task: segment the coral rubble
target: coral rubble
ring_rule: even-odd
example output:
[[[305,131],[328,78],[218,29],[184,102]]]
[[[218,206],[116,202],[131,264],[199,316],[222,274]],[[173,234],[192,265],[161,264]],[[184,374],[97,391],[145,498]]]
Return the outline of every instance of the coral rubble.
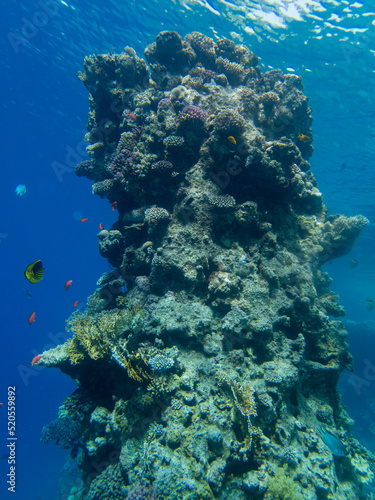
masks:
[[[87,141],[89,158],[77,166],[76,174],[93,180],[93,191],[118,208],[118,219],[111,229],[98,233],[99,250],[114,269],[101,277],[84,314],[74,313],[66,325],[73,335],[66,343],[42,354],[43,365],[59,368],[78,382],[81,393],[68,398],[57,420],[46,429],[44,439],[55,439],[62,428],[65,448],[80,436],[77,461],[82,474],[82,485],[72,493],[72,498],[96,500],[124,498],[203,499],[359,499],[362,487],[373,479],[375,460],[350,434],[351,421],[340,403],[337,385],[341,371],[353,368],[344,326],[337,318],[345,314],[336,297],[330,291],[330,278],[321,268],[326,261],[346,254],[368,220],[363,217],[328,216],[308,161],[312,153],[312,116],[300,77],[273,70],[262,74],[256,54],[228,39],[215,40],[194,31],[183,39],[173,31],[162,32],[144,52],[149,66],[128,46],[123,54],[108,54],[86,57],[80,78],[90,93]],[[345,451],[338,456],[325,444],[323,432],[329,432]]]

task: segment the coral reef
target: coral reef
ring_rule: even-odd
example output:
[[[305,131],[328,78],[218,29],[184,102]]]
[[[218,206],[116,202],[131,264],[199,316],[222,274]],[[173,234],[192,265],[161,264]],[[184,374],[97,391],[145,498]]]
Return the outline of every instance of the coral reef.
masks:
[[[82,432],[80,423],[70,415],[65,417],[59,418],[53,421],[43,428],[41,438],[41,443],[47,443],[52,441],[56,442],[57,446],[63,449],[68,449],[72,448],[73,444],[80,438]]]
[[[65,439],[65,423],[70,419],[78,423],[82,432],[77,462],[82,474],[82,488],[73,495],[82,500],[121,498],[208,500],[233,500],[290,498],[352,500],[360,497],[362,489],[375,475],[375,459],[350,433],[351,420],[341,404],[337,388],[340,373],[354,364],[346,343],[346,327],[337,319],[346,313],[330,290],[330,278],[322,268],[325,262],[346,254],[368,221],[361,216],[328,215],[308,160],[313,152],[312,116],[300,77],[273,70],[262,74],[257,57],[247,48],[228,39],[215,40],[195,31],[184,38],[172,31],[164,31],[144,50],[147,63],[127,47],[123,54],[106,54],[87,57],[80,78],[90,92],[87,140],[89,159],[76,166],[76,174],[93,180],[93,192],[117,205],[118,219],[112,227],[98,232],[99,252],[113,268],[100,278],[84,313],[74,313],[66,324],[72,335],[66,343],[43,353],[43,366],[59,368],[76,381],[82,393],[70,396],[60,409],[58,424],[52,423],[45,433]]]

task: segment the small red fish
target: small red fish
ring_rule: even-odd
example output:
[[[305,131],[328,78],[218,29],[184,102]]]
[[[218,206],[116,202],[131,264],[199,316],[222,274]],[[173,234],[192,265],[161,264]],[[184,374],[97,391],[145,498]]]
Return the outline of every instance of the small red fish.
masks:
[[[73,280],[69,280],[65,283],[64,290],[67,291],[69,289],[72,284]]]
[[[41,359],[42,355],[37,355],[32,359],[31,363],[31,367],[32,366],[36,363]]]
[[[30,325],[35,321],[35,317],[36,315],[35,311],[33,311],[28,320],[28,321]]]
[[[3,403],[0,403],[0,407],[3,406]]]
[[[117,201],[114,201],[112,204],[112,211],[114,211],[117,207]]]
[[[86,222],[88,219],[89,218],[81,218],[80,221],[82,223]]]
[[[74,303],[74,307],[77,307],[78,305],[78,301],[77,299]]]
[[[126,113],[126,117],[134,121],[137,121],[137,116],[132,112],[128,113]]]
[[[99,223],[99,230],[103,230],[103,226],[102,223]]]

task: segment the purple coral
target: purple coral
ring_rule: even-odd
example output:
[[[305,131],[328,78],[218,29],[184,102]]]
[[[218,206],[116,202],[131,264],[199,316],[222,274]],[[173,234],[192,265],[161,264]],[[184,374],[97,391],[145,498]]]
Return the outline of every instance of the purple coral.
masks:
[[[127,496],[126,500],[156,500],[156,494],[154,488],[150,485],[148,486],[138,486],[132,489]]]
[[[199,121],[203,123],[207,120],[207,116],[203,109],[197,106],[193,105],[188,105],[183,108],[181,112],[181,119],[184,120],[194,120]]]
[[[172,102],[170,98],[162,98],[158,103],[157,108],[158,112],[161,109],[167,109],[171,107],[172,106]]]
[[[113,160],[109,168],[113,175],[115,179],[121,180],[125,178],[126,174],[132,173],[134,166],[134,155],[130,150],[126,149],[122,149],[116,156]]]
[[[144,131],[144,127],[142,126],[136,126],[131,129],[131,133],[134,135],[137,140],[140,140],[142,136]]]
[[[189,73],[193,78],[197,77],[201,79],[203,83],[209,83],[216,75],[214,71],[204,68],[199,62],[195,67],[191,69]]]

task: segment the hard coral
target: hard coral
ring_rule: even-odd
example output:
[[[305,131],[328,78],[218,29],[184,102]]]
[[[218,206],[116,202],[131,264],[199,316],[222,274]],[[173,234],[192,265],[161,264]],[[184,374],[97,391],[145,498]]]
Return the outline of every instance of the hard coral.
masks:
[[[163,144],[168,148],[180,148],[184,145],[185,141],[183,137],[182,136],[170,135],[163,139]]]
[[[100,473],[96,471],[90,475],[93,477],[87,496],[87,500],[119,500],[125,498],[126,490],[124,483],[126,476],[122,470],[121,465],[116,463],[117,464],[111,464],[102,471],[99,469]]]
[[[173,31],[165,31],[158,34],[156,38],[156,47],[159,54],[163,55],[171,60],[182,50],[183,44],[182,39],[179,34]]]
[[[154,371],[163,371],[171,369],[174,365],[174,361],[173,359],[168,357],[161,354],[158,354],[148,360],[148,363]]]
[[[149,224],[154,225],[160,222],[168,221],[170,217],[169,213],[166,209],[158,207],[151,207],[145,211],[145,221]]]
[[[124,239],[122,233],[117,230],[110,230],[112,231],[100,232],[98,235],[98,244],[99,252],[102,257],[107,258],[112,265],[117,265],[121,260],[122,255],[125,247]]]
[[[204,123],[206,121],[207,117],[206,112],[205,114],[204,110],[197,106],[193,105],[189,105],[189,106],[184,107],[180,113],[179,117],[180,121],[185,122],[183,121],[198,122]]]
[[[281,500],[285,499],[296,500],[303,500],[305,497],[301,491],[297,484],[288,473],[287,467],[285,466],[282,468],[278,468],[275,474],[271,478],[268,485],[266,497],[264,497],[268,500]]]
[[[151,76],[154,82],[164,88],[172,88],[180,83],[181,79],[179,73],[186,71],[195,64],[196,55],[192,47],[175,32],[171,31],[166,31],[159,33],[156,41],[145,48],[145,56],[151,67]]]
[[[66,416],[55,420],[43,428],[40,443],[47,443],[52,441],[56,442],[57,446],[63,449],[70,449],[79,439],[82,433],[81,424],[76,419],[71,416]]]
[[[153,170],[158,173],[163,174],[170,174],[172,169],[173,169],[173,165],[171,162],[163,160],[156,162],[151,165],[151,170]]]
[[[123,89],[130,88],[136,85],[148,85],[148,70],[144,60],[137,57],[134,50],[130,48],[125,48],[125,52],[121,54],[103,54],[86,57],[84,61],[84,72],[79,72],[79,78],[85,85],[94,98],[100,98],[106,90],[110,94],[111,87],[108,83],[115,80],[120,84]]]
[[[119,318],[109,313],[102,312],[93,317],[88,315],[77,314],[71,317],[66,326],[73,332],[73,337],[68,342],[68,351],[71,364],[78,364],[88,356],[93,360],[97,360],[105,356],[108,356],[111,352],[112,345],[116,338],[117,333],[116,324]]]
[[[128,175],[134,174],[134,156],[132,152],[126,149],[122,149],[116,156],[112,162],[109,168],[115,179],[119,180],[123,179]]]
[[[145,55],[152,67],[156,68],[155,64],[159,64],[164,66],[170,71],[180,71],[190,66],[196,57],[194,51],[182,39],[179,34],[173,31],[164,31],[157,34],[156,42],[148,46],[145,50]]]
[[[227,59],[220,56],[216,61],[216,65],[218,72],[223,73],[227,76],[228,82],[232,85],[239,85],[244,82],[245,76],[244,68],[240,63],[232,62]]]
[[[205,66],[209,68],[213,68],[215,63],[216,57],[215,49],[216,45],[213,40],[209,37],[198,32],[193,32],[186,36],[185,40],[190,43],[190,44],[196,53],[198,57],[200,62]]]
[[[245,67],[254,66],[254,67],[259,63],[259,58],[244,45],[238,45],[231,40],[225,38],[217,41],[217,47],[216,52],[218,56],[222,57],[227,59],[241,64]]]
[[[227,109],[219,112],[215,117],[212,122],[212,124],[215,134],[220,137],[227,136],[237,136],[241,134],[245,131],[246,127],[246,123],[243,117],[236,111],[231,109]]]
[[[235,206],[236,205],[236,201],[235,200],[232,196],[228,195],[222,196],[214,196],[210,195],[212,196],[208,196],[208,203],[212,205],[219,208],[231,208]]]

